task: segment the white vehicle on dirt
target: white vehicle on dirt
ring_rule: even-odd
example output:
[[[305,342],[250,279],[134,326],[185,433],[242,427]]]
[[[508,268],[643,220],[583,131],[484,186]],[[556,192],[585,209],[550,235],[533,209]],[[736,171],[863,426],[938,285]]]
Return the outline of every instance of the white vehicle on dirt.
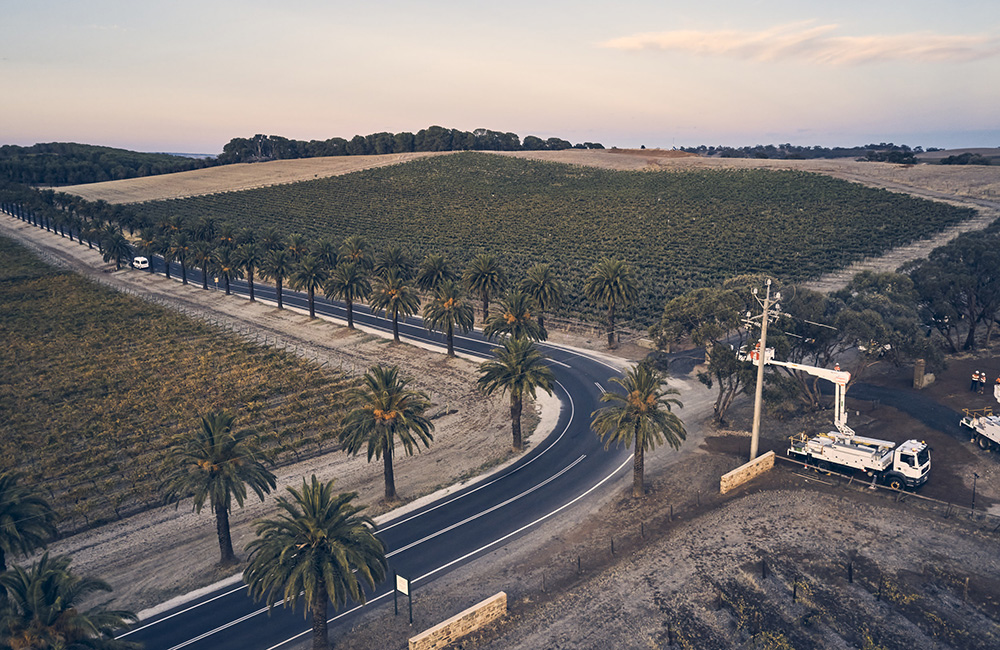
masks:
[[[132,262],[132,266],[137,269],[149,269],[149,261],[147,257],[141,256],[136,256]]]
[[[991,408],[973,410],[963,409],[966,416],[960,420],[960,425],[973,430],[973,442],[977,443],[984,450],[1000,449],[1000,416],[994,415]]]
[[[830,369],[773,360],[774,350],[768,347],[761,360],[759,349],[740,353],[739,359],[752,361],[756,365],[775,365],[803,371],[835,383],[834,423],[837,430],[813,435],[802,433],[791,437],[787,453],[790,457],[825,470],[836,470],[848,473],[862,471],[867,476],[895,489],[916,488],[927,481],[931,467],[930,450],[924,442],[909,440],[897,446],[895,442],[859,436],[848,426],[845,399],[846,387],[850,379],[850,373],[836,368]]]

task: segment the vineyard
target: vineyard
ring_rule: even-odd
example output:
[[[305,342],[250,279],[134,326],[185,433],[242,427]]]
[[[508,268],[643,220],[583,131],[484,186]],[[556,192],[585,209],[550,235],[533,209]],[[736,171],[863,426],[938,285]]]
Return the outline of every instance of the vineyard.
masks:
[[[255,429],[280,461],[331,447],[341,414],[337,398],[348,385],[346,378],[285,353],[224,334],[207,324],[104,288],[72,273],[48,267],[9,240],[0,237],[0,328],[4,333],[4,345],[0,347],[0,374],[5,378],[0,393],[0,470],[17,470],[25,475],[26,483],[43,488],[62,518],[60,529],[65,532],[129,514],[158,503],[163,460],[170,438],[200,425],[201,414],[224,408],[236,413],[236,427]]]
[[[497,253],[506,261],[508,273],[516,279],[534,262],[553,262],[568,287],[562,314],[595,318],[601,313],[584,298],[581,286],[592,265],[603,256],[622,257],[635,267],[642,290],[633,316],[638,327],[654,323],[667,299],[693,287],[711,285],[734,275],[766,271],[787,282],[802,281],[927,235],[973,216],[972,211],[804,172],[753,170],[684,171],[651,173],[604,170],[476,153],[461,153],[296,184],[137,205],[136,210],[155,222],[164,216],[209,217],[253,229],[271,225],[286,233],[298,232],[310,237],[364,235],[379,249],[393,243],[405,247],[418,259],[430,252],[445,252],[460,268],[481,251]]]

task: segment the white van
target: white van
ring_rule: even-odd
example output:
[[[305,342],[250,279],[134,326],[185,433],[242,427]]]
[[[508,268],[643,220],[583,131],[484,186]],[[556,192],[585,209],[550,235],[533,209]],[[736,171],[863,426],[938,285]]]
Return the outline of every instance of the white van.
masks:
[[[149,269],[149,261],[146,257],[138,256],[133,259],[132,266],[137,269]]]

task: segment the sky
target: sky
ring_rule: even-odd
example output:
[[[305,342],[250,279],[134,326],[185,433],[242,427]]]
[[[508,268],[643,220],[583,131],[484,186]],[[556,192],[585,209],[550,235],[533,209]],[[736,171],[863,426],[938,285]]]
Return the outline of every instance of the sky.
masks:
[[[218,154],[228,140],[260,133],[304,140],[417,130],[433,125],[470,131],[479,128],[621,147],[778,144],[852,146],[881,141],[946,148],[1000,147],[1000,3],[995,0],[932,1],[670,0],[341,1],[337,0],[0,0],[3,37],[0,41],[0,145],[67,141],[152,151]]]

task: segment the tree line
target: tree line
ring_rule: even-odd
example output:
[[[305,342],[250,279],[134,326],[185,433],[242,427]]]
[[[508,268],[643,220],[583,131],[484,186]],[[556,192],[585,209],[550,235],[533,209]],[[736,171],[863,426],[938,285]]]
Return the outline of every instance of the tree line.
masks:
[[[915,154],[923,153],[924,149],[920,145],[912,148],[907,145],[881,142],[852,147],[843,147],[801,146],[788,143],[737,147],[725,146],[714,146],[680,147],[682,151],[704,155],[731,158],[786,159],[849,158],[873,161],[916,164]],[[937,151],[938,149],[931,147],[926,151]]]
[[[73,143],[41,143],[30,146],[0,145],[0,180],[33,185],[46,185],[51,186],[81,184],[124,179],[198,169],[215,164],[213,160],[192,158],[162,153],[144,153],[115,148]]]
[[[555,136],[545,139],[530,135],[521,140],[517,134],[479,128],[471,132],[432,126],[414,133],[408,132],[391,133],[383,132],[355,136],[349,140],[339,137],[322,140],[301,141],[280,136],[258,134],[250,138],[235,138],[225,145],[222,154],[217,158],[220,164],[314,157],[424,152],[477,150],[482,151],[516,151],[580,149],[604,149],[603,144],[588,142],[576,145]]]
[[[862,272],[854,276],[845,288],[828,294],[772,280],[772,287],[783,295],[775,326],[768,333],[768,347],[774,347],[778,358],[800,364],[829,367],[852,351],[851,383],[858,381],[872,364],[884,362],[898,365],[917,358],[925,359],[929,372],[943,367],[945,355],[974,350],[981,345],[989,346],[1000,319],[1000,220],[982,231],[963,234],[933,250],[927,258],[909,262],[895,272]],[[736,276],[717,286],[694,289],[666,302],[660,321],[650,331],[661,351],[684,340],[706,348],[706,368],[697,376],[702,383],[717,390],[714,410],[716,422],[724,422],[728,408],[736,396],[753,387],[756,371],[751,364],[738,360],[738,353],[755,343],[755,335],[743,326],[744,315],[759,308],[751,290],[763,285],[764,275]],[[773,402],[815,408],[820,405],[820,379],[801,371],[780,367],[768,376],[766,393]]]

